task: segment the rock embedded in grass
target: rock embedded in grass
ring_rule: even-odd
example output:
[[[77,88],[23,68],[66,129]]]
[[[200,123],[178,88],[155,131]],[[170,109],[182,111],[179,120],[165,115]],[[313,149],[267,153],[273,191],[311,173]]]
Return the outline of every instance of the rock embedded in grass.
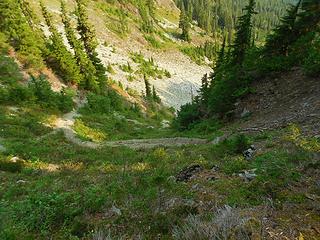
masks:
[[[192,165],[183,169],[178,173],[176,177],[178,183],[179,182],[186,182],[190,180],[194,175],[202,171],[203,169],[203,167],[197,164],[193,165]]]

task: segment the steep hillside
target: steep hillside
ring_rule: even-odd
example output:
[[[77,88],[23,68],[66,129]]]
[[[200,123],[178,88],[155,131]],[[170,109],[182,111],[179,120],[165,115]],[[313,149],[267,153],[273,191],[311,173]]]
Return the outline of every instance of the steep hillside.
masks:
[[[243,116],[246,120],[240,125],[242,129],[247,129],[247,132],[268,130],[286,127],[291,124],[299,124],[305,134],[311,136],[319,136],[320,122],[320,81],[319,77],[309,77],[305,75],[301,69],[297,68],[289,72],[283,73],[278,76],[270,77],[254,82],[253,87],[254,93],[248,95],[237,103],[236,112],[239,117]]]
[[[35,0],[0,0],[0,240],[150,240],[320,240],[320,234],[320,32],[320,0],[303,0],[289,9],[278,25],[268,36],[264,44],[256,42],[254,31],[255,0],[250,0],[238,22],[231,45],[218,30],[216,38],[211,37],[194,22],[190,24],[189,13],[179,11],[172,0],[98,0],[92,1],[78,0],[62,2],[58,0],[45,0],[43,4]],[[193,0],[184,2],[202,4],[208,1],[218,3],[232,3],[227,0]],[[179,111],[166,107],[163,103],[177,108],[183,104]],[[233,1],[236,13],[241,1]]]
[[[156,32],[149,34],[141,31],[141,18],[137,3],[129,3],[121,4],[117,2],[113,3],[109,3],[105,1],[95,1],[89,3],[88,8],[90,20],[96,30],[99,43],[98,52],[100,58],[105,66],[111,68],[109,76],[110,78],[121,82],[125,89],[128,87],[135,90],[139,94],[145,90],[143,78],[143,74],[138,73],[142,69],[132,56],[132,53],[141,53],[142,57],[147,61],[152,58],[154,62],[154,66],[169,73],[150,78],[151,84],[155,86],[164,103],[175,108],[179,108],[183,104],[191,100],[192,90],[194,94],[200,86],[202,75],[210,71],[210,67],[206,65],[200,66],[192,61],[189,57],[183,54],[179,49],[190,44],[182,42],[177,36],[180,30],[178,29],[179,11],[173,2],[169,0],[158,1],[155,8],[156,28]],[[60,16],[60,1],[43,1],[49,10],[55,17],[55,22],[62,31],[63,29]],[[202,30],[196,27],[192,33],[193,37],[193,41],[190,45],[202,45],[209,37],[202,37],[200,34]],[[33,8],[37,13],[41,14],[38,1],[29,0]],[[76,4],[71,0],[67,2],[68,10],[72,13]],[[123,67],[130,64],[130,70]],[[123,19],[121,14],[124,14]]]

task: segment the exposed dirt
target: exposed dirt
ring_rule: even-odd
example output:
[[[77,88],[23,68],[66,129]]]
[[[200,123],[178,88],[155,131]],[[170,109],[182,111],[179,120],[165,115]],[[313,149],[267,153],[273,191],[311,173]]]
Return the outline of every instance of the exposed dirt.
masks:
[[[147,139],[137,139],[121,141],[116,141],[104,142],[103,144],[104,146],[117,147],[124,146],[128,147],[132,149],[145,149],[157,147],[173,147],[187,145],[195,145],[206,144],[209,142],[205,139],[193,138],[186,138],[178,137],[176,138],[169,138]]]
[[[291,72],[285,73],[280,76],[275,78],[269,77],[256,82],[252,85],[256,92],[242,99],[236,110],[239,116],[246,111],[250,115],[247,120],[240,124],[239,129],[250,131],[258,131],[282,128],[294,123],[299,124],[305,134],[312,136],[318,135],[320,127],[320,78],[311,78],[304,75],[301,69],[293,69]]]

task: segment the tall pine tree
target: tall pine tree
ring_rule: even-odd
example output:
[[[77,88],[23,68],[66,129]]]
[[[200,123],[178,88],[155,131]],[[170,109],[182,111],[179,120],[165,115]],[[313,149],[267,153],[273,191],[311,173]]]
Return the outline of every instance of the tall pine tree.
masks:
[[[50,51],[50,56],[48,56],[48,62],[59,75],[67,82],[74,84],[78,84],[83,81],[83,77],[80,72],[80,69],[75,60],[71,52],[69,52],[63,41],[63,39],[61,35],[56,28],[52,22],[52,18],[50,14],[47,9],[41,1],[40,3],[41,7],[44,18],[51,34],[48,40],[48,47]]]
[[[145,91],[145,96],[147,100],[151,100],[152,98],[152,93],[151,86],[148,79],[147,79],[146,75],[144,75]]]
[[[6,0],[0,0],[0,32],[4,33],[8,37],[10,45],[14,47],[18,54],[20,61],[28,67],[36,68],[40,69],[43,65],[42,52],[43,47],[41,44],[41,37],[37,36],[29,24],[28,19],[24,14],[20,4],[18,1]]]
[[[190,30],[190,24],[188,15],[186,14],[185,7],[182,7],[181,10],[179,24],[180,29],[181,27],[182,32],[181,37],[184,41],[188,41],[189,43],[191,41],[189,32]],[[182,6],[184,6],[183,4]]]
[[[255,5],[255,0],[249,0],[249,4],[244,8],[245,13],[243,16],[239,17],[238,22],[236,29],[236,35],[232,48],[232,60],[234,64],[239,64],[241,65],[244,59],[246,51],[250,47],[252,31],[252,18],[255,13],[256,15],[255,9],[254,11]]]
[[[301,8],[302,8],[302,12],[299,15],[299,20],[297,24],[298,26],[298,31],[299,35],[305,34],[305,33],[319,29],[320,25],[320,1],[318,0],[303,0]]]
[[[86,5],[84,0],[76,0],[77,6],[77,10],[78,24],[77,28],[81,37],[81,39],[83,42],[85,50],[89,58],[93,64],[96,70],[96,73],[98,80],[100,88],[101,88],[105,87],[106,83],[106,79],[105,72],[106,74],[106,69],[99,58],[96,49],[98,45],[98,42],[96,38],[95,32],[92,25],[89,22],[89,21],[86,9]]]
[[[84,88],[89,90],[93,90],[97,89],[98,85],[96,74],[96,70],[90,59],[88,57],[84,49],[82,42],[76,37],[76,33],[72,27],[70,19],[68,15],[64,1],[61,1],[61,16],[63,24],[64,24],[65,32],[69,44],[74,51],[74,55],[78,65],[80,67],[80,71],[83,76],[84,76],[84,80],[81,84]]]
[[[289,45],[295,41],[297,37],[295,32],[295,28],[298,12],[301,4],[301,0],[297,3],[296,7],[292,5],[289,9],[288,8],[287,15],[282,18],[281,17],[281,22],[278,27],[274,30],[274,33],[268,36],[267,39],[265,46],[265,53],[268,55],[275,55],[279,54],[288,56],[288,51]]]

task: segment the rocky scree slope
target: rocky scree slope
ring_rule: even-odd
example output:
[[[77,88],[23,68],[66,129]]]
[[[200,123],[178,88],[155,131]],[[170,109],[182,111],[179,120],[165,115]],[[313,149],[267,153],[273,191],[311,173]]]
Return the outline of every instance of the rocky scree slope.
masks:
[[[129,88],[134,90],[135,94],[140,94],[145,90],[142,74],[138,74],[139,66],[135,64],[131,56],[134,53],[141,53],[145,60],[152,58],[155,66],[169,72],[171,76],[164,76],[160,79],[156,79],[150,78],[151,85],[154,85],[161,98],[166,105],[179,109],[180,106],[191,101],[192,92],[194,95],[201,85],[201,79],[204,74],[210,72],[211,68],[207,65],[200,66],[195,63],[178,49],[183,46],[197,46],[202,44],[210,38],[203,35],[203,30],[194,26],[191,32],[193,41],[189,44],[183,42],[176,37],[179,33],[178,25],[180,12],[172,0],[166,0],[156,1],[155,25],[155,33],[150,35],[145,33],[140,30],[141,18],[137,7],[129,3],[122,4],[116,3],[110,3],[100,0],[88,2],[88,9],[89,19],[96,31],[99,44],[97,51],[101,60],[106,67],[110,65],[115,70],[107,75],[116,82],[120,81],[125,89]],[[60,31],[63,33],[63,27],[60,18],[60,2],[45,0],[44,3],[47,7],[50,13],[54,15],[55,23]],[[119,18],[115,12],[121,8],[127,15],[126,19],[128,31],[124,34],[119,34],[115,29],[119,22]],[[75,5],[75,1],[67,0],[66,4],[72,18],[75,19],[74,11]],[[38,1],[33,0],[29,0],[35,11],[41,15]],[[151,35],[160,47],[153,47],[151,43],[146,40]],[[121,66],[129,64],[132,68],[132,74],[122,70]],[[45,20],[41,19],[43,26]]]

